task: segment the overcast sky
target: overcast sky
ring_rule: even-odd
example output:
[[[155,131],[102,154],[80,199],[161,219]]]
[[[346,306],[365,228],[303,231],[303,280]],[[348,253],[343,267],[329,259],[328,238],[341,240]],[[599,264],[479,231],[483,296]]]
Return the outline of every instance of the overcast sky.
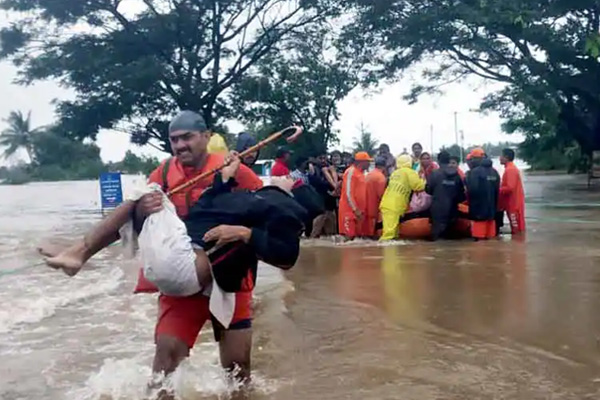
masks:
[[[433,145],[435,150],[444,145],[450,145],[455,142],[454,125],[454,111],[458,112],[458,121],[459,129],[464,131],[465,145],[521,139],[513,135],[506,135],[501,132],[500,119],[495,115],[484,116],[470,111],[478,106],[483,96],[496,86],[474,78],[468,82],[447,86],[443,95],[434,97],[430,96],[424,97],[416,105],[409,105],[401,98],[409,89],[414,78],[410,76],[398,84],[384,86],[374,94],[367,94],[361,90],[354,91],[340,104],[341,120],[335,125],[341,132],[341,148],[350,149],[353,139],[357,134],[361,122],[371,131],[380,142],[389,144],[393,153],[399,153],[416,141],[420,141],[427,150],[431,149],[430,128],[433,124]],[[69,97],[70,93],[53,82],[41,82],[29,87],[15,86],[16,69],[8,63],[0,63],[0,117],[4,119],[11,110],[32,111],[33,127],[51,123],[54,119],[54,108],[51,101]],[[150,147],[139,147],[130,144],[128,136],[121,133],[101,132],[98,138],[98,144],[102,151],[101,155],[104,161],[119,161],[129,148],[138,154],[151,154],[163,159],[166,155]],[[235,132],[242,128],[238,123],[230,123],[230,127]],[[7,125],[1,120],[0,131]]]

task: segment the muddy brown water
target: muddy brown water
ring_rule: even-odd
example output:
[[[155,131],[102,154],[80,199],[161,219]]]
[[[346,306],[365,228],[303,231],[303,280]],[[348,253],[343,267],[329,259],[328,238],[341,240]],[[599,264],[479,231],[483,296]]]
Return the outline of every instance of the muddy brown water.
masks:
[[[255,390],[241,398],[262,399],[437,399],[600,399],[600,189],[586,190],[582,178],[566,176],[530,176],[526,178],[528,234],[518,241],[507,236],[490,242],[399,242],[385,247],[363,242],[340,245],[328,240],[304,242],[298,265],[286,275],[262,265],[257,293],[253,363],[256,379]],[[156,298],[131,294],[137,268],[136,262],[124,260],[115,247],[103,252],[83,274],[71,280],[36,265],[35,244],[44,236],[60,242],[81,233],[97,220],[95,182],[31,185],[15,188],[0,187],[0,302],[0,399],[142,399],[149,374]],[[189,361],[179,371],[174,384],[182,399],[228,398],[231,389],[218,367],[216,348],[207,329]],[[69,196],[73,191],[90,195]]]

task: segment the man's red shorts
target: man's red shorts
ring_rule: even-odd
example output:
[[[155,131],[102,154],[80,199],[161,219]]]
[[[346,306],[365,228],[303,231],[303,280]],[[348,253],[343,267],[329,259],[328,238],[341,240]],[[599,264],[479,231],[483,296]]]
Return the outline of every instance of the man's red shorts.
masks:
[[[189,348],[193,347],[200,332],[205,323],[212,317],[209,311],[209,298],[200,294],[188,297],[173,297],[164,295],[160,295],[159,300],[159,316],[155,331],[155,340],[161,335],[167,335],[175,337],[187,344]],[[233,319],[229,329],[243,329],[251,327],[252,313],[252,291],[236,292],[236,304]]]

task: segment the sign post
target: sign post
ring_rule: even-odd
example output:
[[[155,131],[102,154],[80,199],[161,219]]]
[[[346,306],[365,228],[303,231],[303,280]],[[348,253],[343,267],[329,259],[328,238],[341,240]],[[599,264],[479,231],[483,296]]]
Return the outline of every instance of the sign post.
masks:
[[[117,172],[118,173],[102,173],[100,176],[101,207],[103,213],[107,210],[113,209],[120,205],[123,201],[121,178],[121,174]]]

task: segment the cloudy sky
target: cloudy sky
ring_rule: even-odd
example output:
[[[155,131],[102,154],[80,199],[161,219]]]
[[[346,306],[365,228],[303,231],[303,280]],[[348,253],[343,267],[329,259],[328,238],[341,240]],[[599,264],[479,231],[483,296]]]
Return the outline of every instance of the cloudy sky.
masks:
[[[444,95],[424,97],[416,105],[408,105],[402,98],[416,78],[414,74],[408,76],[398,84],[384,86],[375,93],[366,93],[361,90],[354,91],[340,104],[341,118],[336,126],[341,132],[341,149],[350,149],[353,139],[357,134],[361,122],[373,133],[378,140],[389,144],[393,153],[399,153],[416,141],[420,141],[427,150],[432,149],[432,142],[430,132],[433,124],[433,147],[435,151],[443,145],[455,144],[454,123],[454,112],[458,112],[458,129],[464,131],[465,145],[520,139],[512,135],[506,135],[501,132],[500,119],[495,115],[484,116],[470,111],[478,106],[482,97],[497,86],[475,79],[446,87]],[[54,82],[41,82],[29,87],[24,87],[14,84],[17,70],[9,63],[0,63],[0,118],[4,119],[11,110],[32,111],[33,126],[49,124],[54,120],[53,100],[70,97],[70,92],[61,88]],[[150,154],[163,159],[166,155],[150,147],[138,147],[130,144],[126,134],[112,132],[101,132],[98,139],[103,161],[119,161],[129,148],[138,154]],[[234,122],[229,125],[233,132],[240,130],[242,126]],[[0,131],[6,126],[4,121],[0,121]]]

